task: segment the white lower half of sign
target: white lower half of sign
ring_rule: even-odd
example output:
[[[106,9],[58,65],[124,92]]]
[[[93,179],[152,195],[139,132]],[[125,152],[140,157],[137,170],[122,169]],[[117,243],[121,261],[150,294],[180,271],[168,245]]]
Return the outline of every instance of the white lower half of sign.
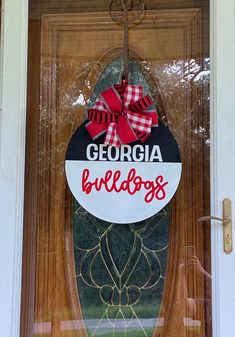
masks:
[[[132,223],[144,220],[154,215],[167,205],[175,193],[179,184],[182,168],[182,163],[166,162],[124,162],[90,161],[66,160],[65,167],[68,184],[71,191],[78,202],[90,213],[99,218],[109,222],[118,223]]]

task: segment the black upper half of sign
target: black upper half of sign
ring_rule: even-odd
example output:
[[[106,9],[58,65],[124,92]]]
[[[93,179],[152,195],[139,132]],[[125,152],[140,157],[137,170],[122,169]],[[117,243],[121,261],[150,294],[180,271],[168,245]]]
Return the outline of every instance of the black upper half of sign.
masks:
[[[158,127],[153,127],[151,131],[151,136],[143,143],[140,141],[133,142],[130,144],[132,147],[137,144],[142,146],[149,145],[149,153],[151,153],[154,145],[159,145],[163,161],[164,162],[173,162],[177,163],[181,162],[179,149],[176,141],[174,137],[167,126],[160,122]],[[95,140],[92,139],[85,126],[87,124],[87,120],[78,128],[72,137],[68,146],[66,154],[66,160],[80,160],[88,161],[86,153],[87,147],[91,143],[99,145],[100,144],[104,144],[105,134],[102,135]],[[119,151],[119,149],[115,149],[113,146],[112,151]],[[152,162],[159,162],[157,159]],[[127,161],[126,159],[123,161]]]

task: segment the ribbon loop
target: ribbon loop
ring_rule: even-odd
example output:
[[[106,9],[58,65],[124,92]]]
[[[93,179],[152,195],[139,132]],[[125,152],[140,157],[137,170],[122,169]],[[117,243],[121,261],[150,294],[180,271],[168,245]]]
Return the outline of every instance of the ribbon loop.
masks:
[[[88,132],[94,140],[106,131],[105,144],[117,147],[121,146],[123,144],[128,144],[138,140],[145,142],[150,135],[152,127],[158,126],[158,118],[156,108],[150,108],[153,104],[152,98],[148,95],[142,97],[143,90],[141,86],[128,85],[125,81],[120,85],[116,84],[112,87],[101,93],[92,109],[88,109],[88,122],[86,125]]]
[[[97,123],[107,124],[114,123],[115,121],[115,115],[107,111],[100,111],[93,109],[89,109],[88,112],[88,120]]]
[[[152,98],[148,95],[146,95],[146,96],[140,99],[136,102],[129,105],[130,110],[135,111],[140,111],[145,110],[150,106],[154,103],[153,102]]]

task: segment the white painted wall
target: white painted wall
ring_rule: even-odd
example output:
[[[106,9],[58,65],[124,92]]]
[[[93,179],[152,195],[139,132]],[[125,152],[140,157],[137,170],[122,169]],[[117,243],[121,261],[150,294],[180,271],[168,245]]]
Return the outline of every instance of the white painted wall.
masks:
[[[19,312],[21,285],[21,267],[23,220],[24,169],[25,120],[26,76],[27,35],[27,0],[3,0],[2,22],[3,26],[2,30],[1,47],[1,85],[0,138],[0,337],[18,337],[19,333]]]
[[[1,61],[0,100],[2,108],[0,112],[0,267],[0,337],[19,337],[19,312],[20,304],[23,220],[24,160],[25,126],[26,69],[27,53],[27,0],[3,0],[3,26],[1,44]],[[235,0],[211,0],[211,36],[212,76],[211,86],[212,136],[213,140],[212,151],[212,215],[222,216],[222,201],[224,197],[230,197],[233,201],[233,212],[235,220],[235,92],[234,86],[235,76]],[[234,337],[235,325],[235,252],[228,256],[223,251],[222,226],[218,223],[214,223],[212,227],[213,283],[213,337]]]

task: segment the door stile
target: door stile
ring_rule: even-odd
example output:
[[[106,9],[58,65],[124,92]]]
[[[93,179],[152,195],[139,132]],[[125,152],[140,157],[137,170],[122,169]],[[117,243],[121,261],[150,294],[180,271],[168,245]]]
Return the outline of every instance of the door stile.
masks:
[[[233,146],[235,141],[234,122],[235,101],[234,96],[235,60],[235,14],[234,1],[230,0],[223,2],[218,0],[214,1],[210,0],[211,10],[211,33],[210,37],[211,45],[212,72],[211,79],[211,138],[212,142],[211,147],[211,193],[212,197],[211,210],[211,215],[222,216],[222,202],[224,198],[231,198],[233,206],[233,215],[235,212],[235,194],[234,190],[235,172],[235,158]],[[213,221],[211,230],[212,246],[212,297],[213,337],[231,337],[234,335],[235,325],[234,319],[235,313],[235,293],[234,289],[235,271],[233,267],[235,263],[235,251],[228,255],[223,251],[223,234],[222,227],[219,222]]]

